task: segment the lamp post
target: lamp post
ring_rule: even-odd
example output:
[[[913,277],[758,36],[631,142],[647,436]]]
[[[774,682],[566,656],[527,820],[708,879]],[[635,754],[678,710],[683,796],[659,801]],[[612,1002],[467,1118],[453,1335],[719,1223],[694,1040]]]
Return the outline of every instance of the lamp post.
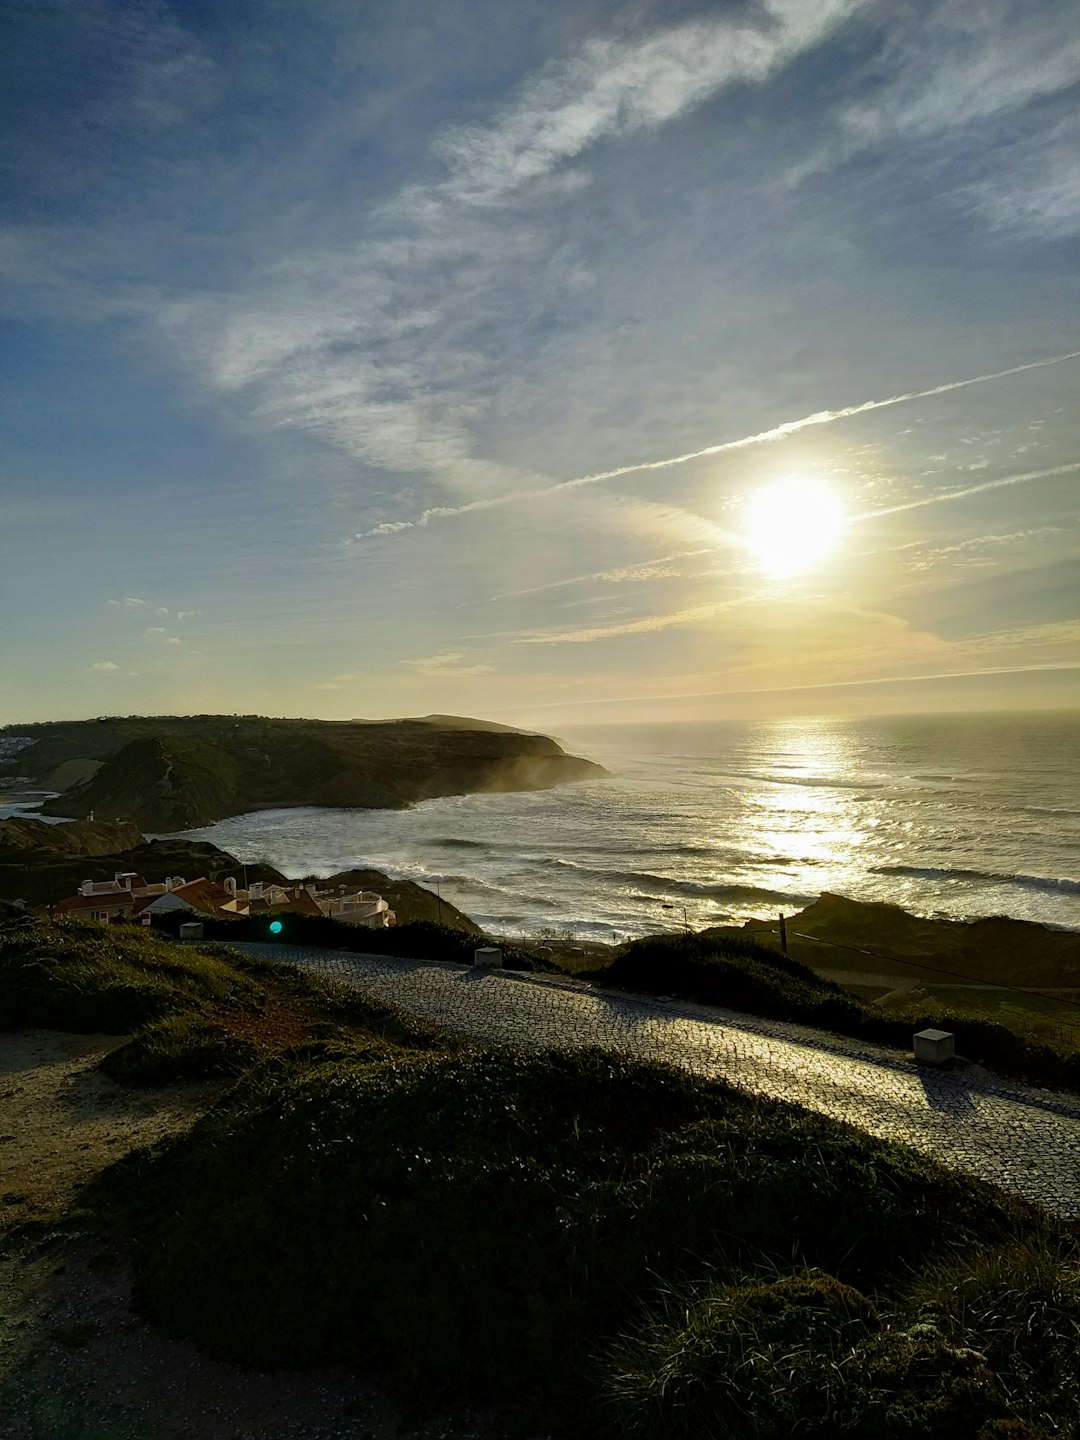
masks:
[[[690,929],[688,921],[687,912],[685,905],[678,905],[671,903],[662,903],[661,908],[668,910],[680,909],[682,911],[684,923],[684,932],[689,935]]]

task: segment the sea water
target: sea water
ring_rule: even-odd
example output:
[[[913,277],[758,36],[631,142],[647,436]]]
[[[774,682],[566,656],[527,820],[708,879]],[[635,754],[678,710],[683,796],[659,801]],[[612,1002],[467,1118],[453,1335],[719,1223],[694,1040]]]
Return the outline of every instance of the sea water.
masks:
[[[967,918],[1002,915],[1080,929],[1080,713],[965,715],[598,727],[560,733],[567,749],[604,764],[612,777],[535,793],[470,795],[429,801],[406,811],[294,808],[239,815],[189,835],[210,840],[243,860],[263,859],[292,877],[364,866],[429,887],[492,931],[512,935],[552,927],[599,940],[795,912],[826,890],[860,900],[887,900],[920,914]]]

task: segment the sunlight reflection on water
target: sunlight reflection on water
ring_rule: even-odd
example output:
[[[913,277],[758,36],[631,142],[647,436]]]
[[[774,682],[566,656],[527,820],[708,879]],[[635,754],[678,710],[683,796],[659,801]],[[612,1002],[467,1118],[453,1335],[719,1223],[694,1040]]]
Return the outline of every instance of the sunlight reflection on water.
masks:
[[[1080,755],[1073,716],[956,717],[600,728],[563,737],[569,748],[609,766],[615,778],[527,794],[448,797],[406,811],[282,810],[235,817],[198,833],[245,859],[264,858],[290,874],[322,873],[363,865],[439,887],[444,897],[487,925],[510,931],[551,923],[603,937],[683,924],[702,925],[796,910],[825,890],[958,916],[1001,913],[1080,928]]]

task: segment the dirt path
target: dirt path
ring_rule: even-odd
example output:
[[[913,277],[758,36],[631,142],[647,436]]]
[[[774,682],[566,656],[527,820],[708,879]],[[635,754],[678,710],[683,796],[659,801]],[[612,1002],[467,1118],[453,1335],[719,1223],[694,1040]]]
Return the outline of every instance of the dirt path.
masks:
[[[409,1435],[421,1440],[455,1436],[489,1440],[536,1435],[523,1416],[511,1431],[493,1416],[462,1414],[427,1419],[418,1429],[381,1393],[376,1383],[340,1369],[296,1373],[247,1371],[208,1360],[187,1343],[168,1340],[143,1323],[131,1308],[131,1276],[124,1257],[110,1237],[59,1224],[81,1186],[128,1150],[188,1127],[221,1089],[217,1082],[171,1086],[160,1090],[125,1089],[95,1069],[102,1056],[119,1043],[118,1037],[39,1031],[0,1033],[0,1440],[382,1440]]]

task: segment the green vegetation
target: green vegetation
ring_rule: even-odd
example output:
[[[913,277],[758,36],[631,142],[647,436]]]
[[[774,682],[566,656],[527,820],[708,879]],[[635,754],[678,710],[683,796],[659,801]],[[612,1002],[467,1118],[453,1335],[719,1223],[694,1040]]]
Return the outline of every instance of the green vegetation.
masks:
[[[254,1067],[180,1140],[131,1156],[99,1191],[111,1208],[127,1196],[140,1308],[164,1330],[194,1339],[216,1357],[248,1365],[374,1363],[392,1383],[433,1398],[532,1396],[582,1435],[770,1437],[783,1435],[900,1437],[996,1434],[982,1423],[1013,1420],[1068,1428],[1080,1379],[1074,1336],[1080,1317],[1080,1259],[1073,1239],[1025,1205],[845,1126],[659,1066],[628,1063],[597,1052],[458,1055],[309,1046]]]
[[[280,944],[472,965],[477,945],[496,944],[502,952],[504,966],[510,969],[559,971],[559,965],[533,953],[501,941],[490,941],[475,927],[472,931],[422,920],[378,929],[343,924],[333,919],[283,912],[271,916],[259,916],[237,920],[204,922],[204,935],[227,942],[274,942]],[[272,934],[269,929],[271,919],[281,924],[281,930]],[[173,923],[176,927],[191,916],[178,917]]]
[[[568,755],[550,738],[457,719],[335,722],[243,716],[129,717],[5,728],[32,738],[35,744],[19,752],[19,766],[38,782],[73,760],[102,762],[98,772],[43,807],[50,814],[82,816],[91,810],[161,832],[195,827],[258,807],[294,804],[399,808],[436,796],[494,790],[534,789],[605,773],[600,767]]]
[[[0,1029],[39,1026],[74,1031],[122,1034],[168,1015],[196,1012],[205,1007],[254,1009],[265,995],[260,984],[215,952],[177,946],[155,934],[132,926],[103,926],[95,922],[73,921],[55,924],[30,918],[0,927]]]
[[[141,1027],[131,1039],[104,1057],[100,1068],[112,1078],[126,1084],[159,1085],[187,1079],[226,1075],[238,1075],[251,1066],[258,1057],[258,1050],[251,1042],[230,1032],[226,1026],[196,1011],[166,1015]]]
[[[302,1043],[378,1038],[381,1043],[424,1049],[436,1045],[444,1052],[466,1044],[392,1007],[368,1001],[354,992],[286,967],[223,949],[181,945],[140,927],[73,920],[55,923],[24,915],[0,901],[0,1030],[37,1026],[71,1031],[131,1036],[102,1060],[102,1069],[113,1078],[128,1084],[163,1084],[174,1080],[237,1075],[257,1060]]]
[[[138,1307],[161,1328],[241,1365],[353,1364],[416,1397],[525,1400],[567,1435],[667,1440],[704,1436],[772,1440],[797,1434],[822,1440],[1045,1440],[1073,1433],[1080,1416],[1080,1238],[1025,1203],[846,1126],[662,1066],[628,1062],[597,1051],[522,1055],[482,1049],[326,982],[218,947],[211,955],[135,928],[41,922],[0,908],[0,1025],[50,1024],[72,1029],[138,1027],[105,1061],[111,1075],[147,1085],[203,1073],[235,1078],[187,1134],[125,1156],[81,1197],[116,1239],[131,1247]],[[767,1005],[833,1006],[841,1001],[797,965],[732,951],[719,961],[682,940],[687,983],[702,981],[698,966],[728,969],[728,990]]]
[[[1032,1079],[1080,1091],[1080,1048],[1066,1043],[1054,1046],[967,1011],[954,1012],[936,1001],[877,1008],[817,974],[807,966],[759,943],[714,932],[653,936],[622,944],[604,967],[589,972],[586,979],[626,990],[669,995],[766,1017],[794,1022],[869,1041],[909,1049],[913,1031],[931,1026],[954,1032],[960,1054],[1004,1075]]]

